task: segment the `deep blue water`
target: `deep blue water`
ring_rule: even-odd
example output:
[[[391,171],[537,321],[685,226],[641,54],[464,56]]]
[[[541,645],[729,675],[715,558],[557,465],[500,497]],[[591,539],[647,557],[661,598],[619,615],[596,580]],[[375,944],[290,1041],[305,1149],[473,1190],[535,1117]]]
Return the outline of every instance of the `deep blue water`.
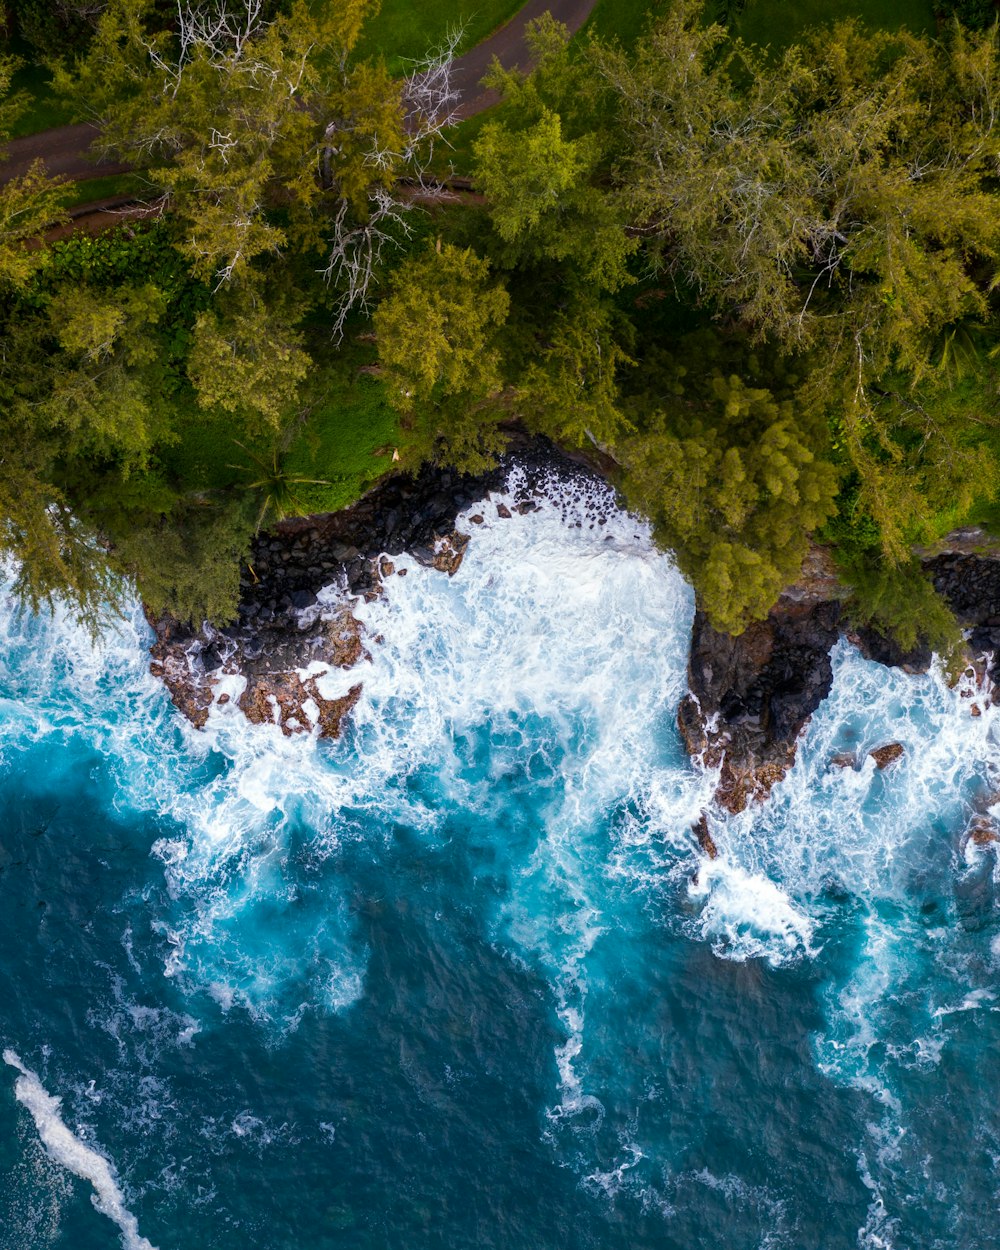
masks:
[[[1000,949],[994,853],[961,849],[962,830],[996,785],[995,713],[934,678],[908,678],[838,649],[834,691],[812,722],[794,771],[764,808],[717,825],[720,860],[703,863],[688,828],[714,786],[684,759],[673,722],[684,687],[690,592],[628,517],[597,524],[587,502],[552,498],[538,514],[486,521],[455,579],[414,566],[365,612],[372,656],[354,726],[342,744],[287,739],[218,708],[205,735],[189,729],[147,672],[142,618],[112,629],[96,650],[65,617],[29,620],[0,604],[0,1044],[0,1247],[27,1250],[154,1246],[161,1250],[498,1247],[507,1250],[990,1247],[998,1244]],[[907,745],[905,760],[885,773],[831,769],[832,753],[894,739]]]

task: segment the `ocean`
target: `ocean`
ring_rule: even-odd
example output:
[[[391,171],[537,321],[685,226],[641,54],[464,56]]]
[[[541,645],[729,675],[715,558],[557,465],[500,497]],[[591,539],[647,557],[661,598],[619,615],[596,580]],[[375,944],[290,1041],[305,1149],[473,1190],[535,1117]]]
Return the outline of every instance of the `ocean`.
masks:
[[[461,568],[452,579],[402,556],[382,598],[359,607],[371,660],[328,681],[364,685],[347,734],[334,744],[248,724],[232,704],[214,709],[205,733],[188,726],[148,670],[149,632],[138,606],[93,643],[64,610],[31,617],[0,601],[0,1250],[557,1250],[926,1250],[999,1246],[1000,927],[995,849],[962,839],[972,814],[988,811],[998,785],[997,712],[981,692],[880,667],[838,643],[832,692],[807,727],[794,768],[762,807],[713,821],[718,859],[704,859],[691,830],[716,782],[686,759],[676,728],[693,606],[691,591],[641,522],[614,509],[604,487],[553,483],[537,512],[502,519],[487,501]],[[865,752],[892,740],[906,747],[902,760],[880,773]],[[865,761],[853,770],[830,765],[845,750]]]

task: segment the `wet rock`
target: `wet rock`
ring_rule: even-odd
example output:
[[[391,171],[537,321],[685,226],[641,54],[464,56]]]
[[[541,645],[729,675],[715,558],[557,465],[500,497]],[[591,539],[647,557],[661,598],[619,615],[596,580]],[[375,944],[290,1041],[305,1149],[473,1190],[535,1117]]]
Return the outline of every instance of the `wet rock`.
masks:
[[[237,704],[249,721],[256,724],[276,723],[286,736],[310,730],[314,722],[318,727],[320,737],[334,739],[341,737],[345,717],[361,695],[362,687],[359,682],[344,696],[329,700],[320,694],[314,676],[303,681],[297,673],[279,672],[275,673],[259,673],[252,676]],[[310,702],[316,708],[315,719],[311,714]]]
[[[352,596],[371,601],[382,592],[382,579],[393,574],[406,577],[407,568],[395,569],[392,557],[409,551],[428,566],[453,576],[462,562],[470,537],[454,528],[459,512],[505,488],[509,469],[515,461],[532,492],[554,473],[566,480],[594,478],[594,469],[555,450],[549,442],[514,435],[518,450],[495,470],[474,478],[428,466],[415,476],[388,476],[353,506],[333,514],[289,519],[257,537],[241,575],[237,623],[222,630],[189,627],[168,617],[150,621],[157,636],[151,651],[151,671],[163,679],[177,708],[198,728],[206,726],[220,674],[243,676],[247,683],[240,703],[252,718],[275,721],[287,732],[312,731],[310,698],[324,736],[335,736],[354,699],[322,701],[311,677],[305,681],[298,675],[315,661],[334,667],[350,668],[367,658],[361,626],[350,611]],[[329,588],[341,586],[345,602],[339,607],[328,606]]]
[[[884,770],[905,755],[905,748],[900,742],[892,742],[871,750],[868,754],[874,761],[878,770]]]
[[[856,753],[852,752],[841,752],[832,756],[830,760],[830,766],[842,769],[856,769],[858,765],[858,761]]]
[[[690,693],[679,704],[678,725],[689,754],[710,768],[722,767],[715,799],[729,811],[740,812],[750,803],[763,800],[784,776],[794,761],[799,734],[832,685],[831,649],[838,636],[840,603],[828,601],[796,601],[783,597],[765,621],[754,622],[739,638],[717,632],[699,610],[694,616],[688,672]]]
[[[510,509],[502,503],[497,505],[497,512],[499,518],[506,519],[510,519],[512,516]]]
[[[484,524],[485,519],[483,515],[477,513],[469,517],[469,521],[473,524],[480,525]]]
[[[713,860],[717,858],[718,854],[717,848],[710,831],[707,814],[702,812],[698,821],[691,827],[703,852],[708,858]]]
[[[296,611],[300,611],[306,607],[310,607],[316,603],[316,595],[310,590],[293,590],[289,596],[289,601],[291,605]]]
[[[207,678],[201,656],[201,650],[190,630],[168,615],[159,621],[151,621],[158,635],[151,649],[150,673],[164,682],[174,706],[198,729],[205,727],[213,699],[212,682]]]
[[[962,838],[962,850],[970,843],[980,848],[984,848],[994,844],[1000,843],[1000,831],[995,820],[984,814],[976,814],[970,821]]]
[[[911,648],[905,649],[894,639],[886,636],[869,627],[861,627],[848,633],[847,637],[865,657],[888,667],[897,667],[912,675],[923,674],[929,671],[932,658],[931,647],[922,641]]]
[[[457,530],[453,530],[436,542],[434,554],[431,564],[438,571],[446,573],[449,577],[454,576],[461,564],[470,540],[470,536]]]

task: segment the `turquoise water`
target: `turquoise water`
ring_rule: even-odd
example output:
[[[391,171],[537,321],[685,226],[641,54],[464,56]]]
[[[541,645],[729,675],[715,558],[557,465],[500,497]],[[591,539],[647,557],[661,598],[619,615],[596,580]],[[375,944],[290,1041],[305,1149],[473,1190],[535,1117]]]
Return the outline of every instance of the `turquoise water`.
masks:
[[[287,739],[219,707],[203,735],[186,726],[146,669],[147,630],[138,612],[94,647],[65,617],[21,619],[0,603],[0,1226],[2,1250],[405,1248],[655,1248],[985,1247],[997,1245],[1000,1035],[1000,944],[993,852],[961,847],[969,813],[988,802],[997,780],[996,714],[940,681],[884,670],[838,648],[833,693],[811,723],[794,770],[763,809],[715,825],[720,859],[704,863],[689,830],[714,786],[683,757],[673,721],[684,683],[691,593],[639,524],[554,488],[540,512],[496,521],[492,505],[454,579],[414,565],[363,612],[371,654],[352,732],[339,744]],[[832,753],[902,740],[907,757],[891,771],[830,769]]]

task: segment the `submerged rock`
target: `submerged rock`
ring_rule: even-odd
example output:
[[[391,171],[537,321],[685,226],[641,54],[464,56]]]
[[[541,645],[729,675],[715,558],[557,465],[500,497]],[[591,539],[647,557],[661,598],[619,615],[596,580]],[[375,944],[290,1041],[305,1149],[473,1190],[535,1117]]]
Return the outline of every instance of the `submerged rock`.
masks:
[[[1000,843],[1000,829],[994,819],[984,814],[976,814],[970,821],[961,840],[962,850],[970,843],[980,848]]]

